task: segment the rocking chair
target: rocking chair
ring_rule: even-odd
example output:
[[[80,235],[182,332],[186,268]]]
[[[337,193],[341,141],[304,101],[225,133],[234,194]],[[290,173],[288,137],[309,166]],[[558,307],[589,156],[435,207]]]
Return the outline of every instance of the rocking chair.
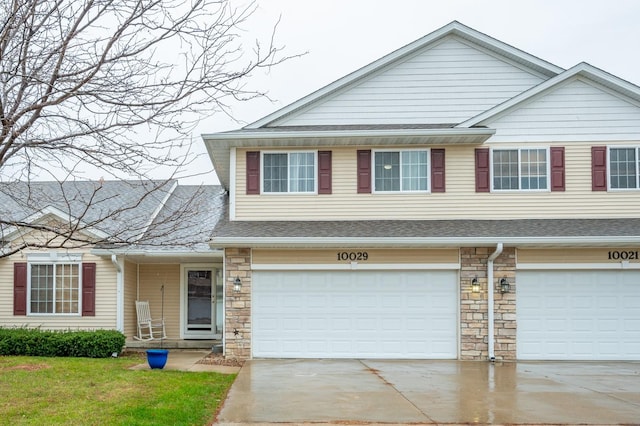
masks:
[[[148,341],[156,339],[166,339],[166,334],[165,329],[164,318],[160,319],[152,319],[150,311],[149,302],[147,301],[136,301],[137,325],[138,335],[133,337],[135,340]]]

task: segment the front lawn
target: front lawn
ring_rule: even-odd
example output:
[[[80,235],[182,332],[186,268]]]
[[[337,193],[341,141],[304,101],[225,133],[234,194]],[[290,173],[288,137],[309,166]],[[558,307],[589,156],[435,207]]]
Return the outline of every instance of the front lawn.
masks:
[[[211,423],[236,376],[213,373],[187,372],[163,370],[128,370],[131,366],[145,362],[145,358],[135,356],[109,359],[23,357],[0,357],[0,425],[206,425]]]

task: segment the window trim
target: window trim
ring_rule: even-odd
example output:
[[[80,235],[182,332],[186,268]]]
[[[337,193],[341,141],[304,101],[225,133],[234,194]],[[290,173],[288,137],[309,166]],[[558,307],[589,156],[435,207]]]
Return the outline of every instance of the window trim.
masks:
[[[277,196],[290,195],[318,195],[318,150],[260,150],[260,195],[273,195]],[[313,191],[307,191],[303,192],[297,191],[295,192],[289,191],[290,182],[288,175],[287,179],[287,192],[266,192],[264,189],[265,172],[264,167],[265,167],[264,154],[287,154],[287,167],[288,169],[290,164],[289,159],[289,155],[293,153],[298,154],[313,154],[314,158],[314,171],[313,176],[314,186]]]
[[[489,155],[490,191],[493,193],[536,193],[551,192],[551,168],[550,147],[528,146],[522,147],[491,147]],[[520,172],[521,168],[521,150],[544,150],[546,153],[546,172],[547,187],[543,189],[522,189],[521,186],[522,185]],[[517,166],[518,170],[518,189],[496,189],[494,186],[494,151],[514,151],[514,150],[518,152],[518,162]]]
[[[59,254],[55,252],[49,253],[36,253],[27,255],[27,267],[26,302],[26,315],[31,316],[80,317],[83,312],[83,270],[82,255],[68,254]],[[54,269],[56,265],[76,265],[78,269],[78,277],[77,281],[78,289],[78,311],[73,313],[39,312],[31,312],[31,295],[32,265],[54,265]],[[54,300],[54,310],[55,308],[55,298]]]
[[[606,147],[606,177],[607,191],[619,192],[640,191],[640,145],[611,145]],[[612,171],[611,162],[612,158],[611,151],[613,149],[635,149],[636,159],[635,158],[636,178],[636,188],[613,188],[611,184],[611,169]]]
[[[431,193],[431,185],[432,187],[431,177],[432,165],[431,152],[431,148],[409,148],[405,149],[375,149],[371,150],[371,162],[370,166],[371,174],[371,192],[377,194],[426,194]],[[427,168],[425,176],[427,183],[427,190],[405,190],[401,189],[397,191],[386,191],[376,190],[376,172],[375,161],[376,153],[387,152],[395,152],[399,153],[400,163],[400,186],[402,186],[402,152],[413,152],[416,151],[425,152],[427,160]]]

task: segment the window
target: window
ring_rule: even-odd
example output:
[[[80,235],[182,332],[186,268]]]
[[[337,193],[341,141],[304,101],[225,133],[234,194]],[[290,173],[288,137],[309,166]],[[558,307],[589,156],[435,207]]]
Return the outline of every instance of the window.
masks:
[[[30,313],[37,314],[80,314],[80,301],[80,263],[31,263],[29,266],[30,300],[29,304],[30,308]]]
[[[315,152],[290,152],[286,153],[263,153],[263,193],[312,193],[316,191],[316,157]]]
[[[404,151],[378,151],[374,152],[374,190],[377,192],[425,192],[429,190],[428,181],[429,172],[428,155],[428,150],[406,150]]]
[[[493,163],[492,161],[493,190],[548,190],[548,176],[549,174],[547,149],[495,149],[492,154]]]
[[[638,151],[640,148],[632,147],[627,147],[623,148],[610,148],[609,153],[609,180],[611,189],[638,189],[640,180],[639,177],[639,166],[638,162],[640,158]]]

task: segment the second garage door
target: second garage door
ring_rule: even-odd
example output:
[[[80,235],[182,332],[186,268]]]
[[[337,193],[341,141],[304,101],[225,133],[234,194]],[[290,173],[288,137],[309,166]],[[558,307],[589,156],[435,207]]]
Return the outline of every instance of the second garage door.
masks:
[[[252,351],[254,357],[344,358],[453,359],[457,357],[457,271],[254,271],[252,279]]]

